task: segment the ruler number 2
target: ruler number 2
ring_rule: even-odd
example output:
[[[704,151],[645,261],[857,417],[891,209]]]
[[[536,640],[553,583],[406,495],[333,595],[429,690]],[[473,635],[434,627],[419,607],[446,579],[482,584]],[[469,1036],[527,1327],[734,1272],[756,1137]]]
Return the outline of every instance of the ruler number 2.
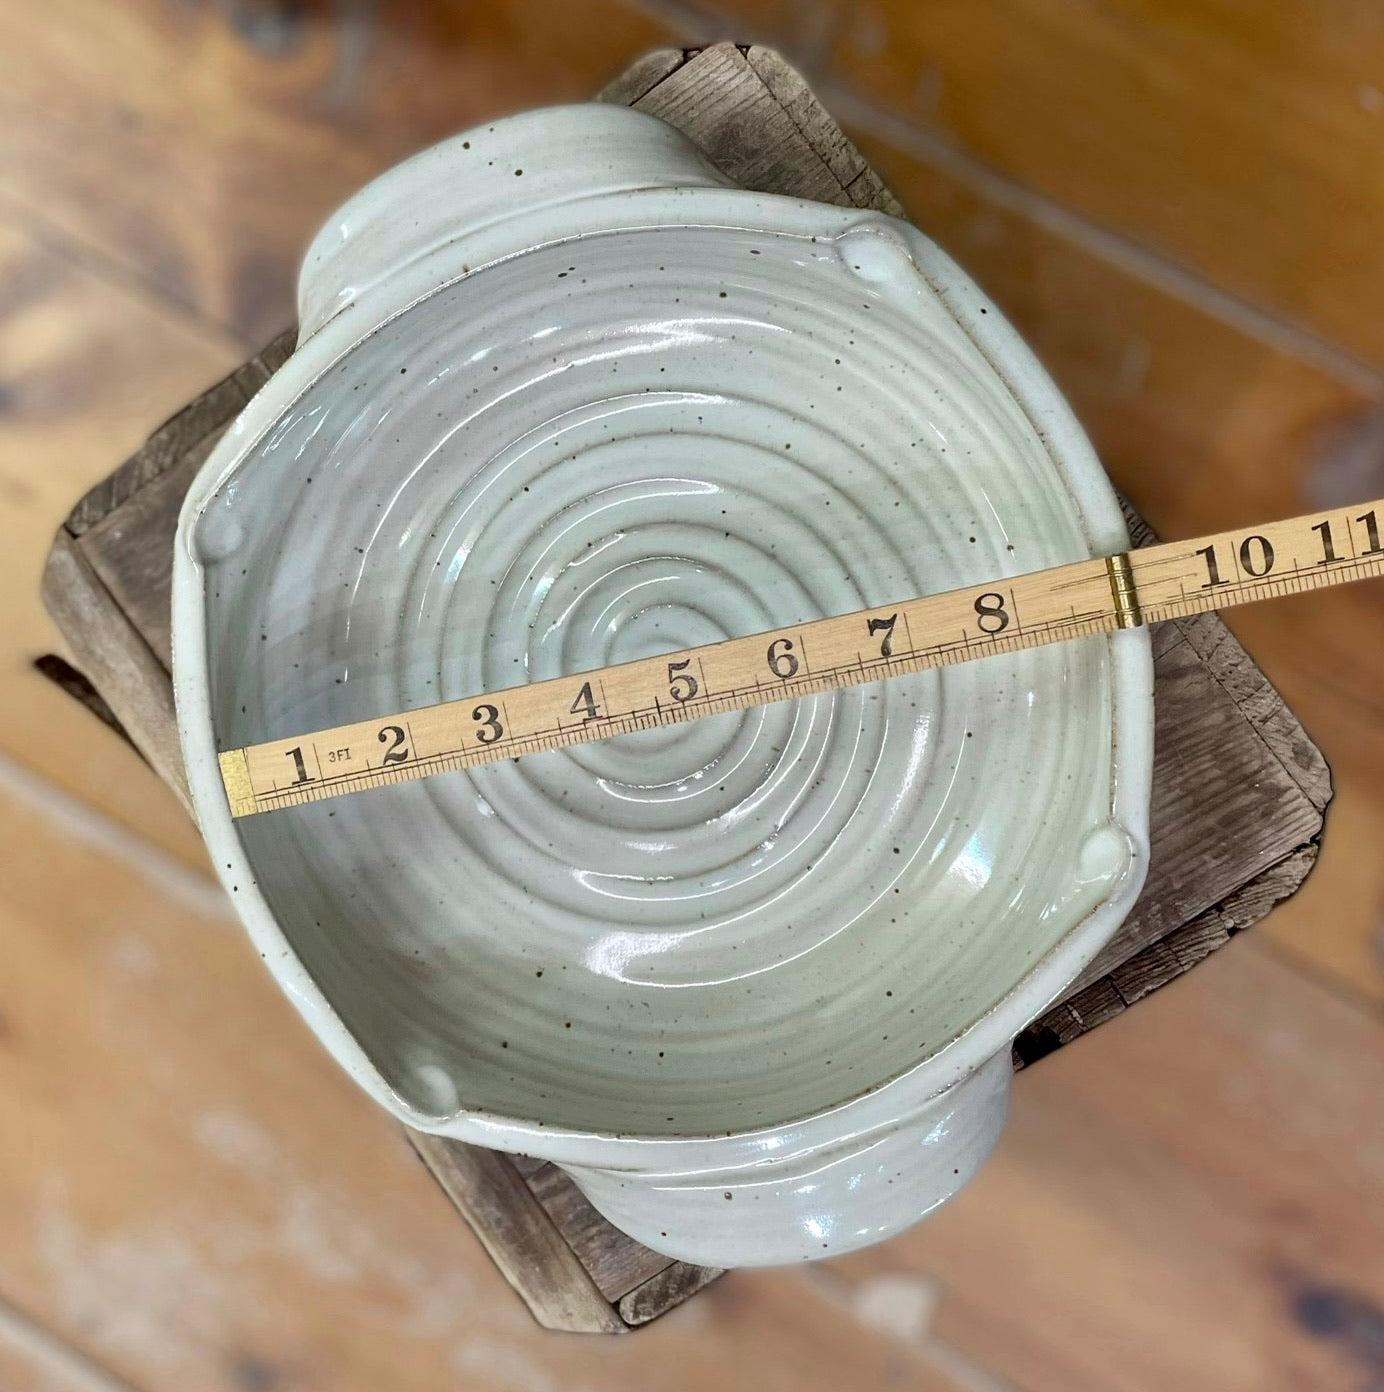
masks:
[[[381,761],[381,767],[406,762],[410,754],[405,745],[405,732],[401,726],[389,725],[380,730],[378,734],[378,741],[387,746]]]

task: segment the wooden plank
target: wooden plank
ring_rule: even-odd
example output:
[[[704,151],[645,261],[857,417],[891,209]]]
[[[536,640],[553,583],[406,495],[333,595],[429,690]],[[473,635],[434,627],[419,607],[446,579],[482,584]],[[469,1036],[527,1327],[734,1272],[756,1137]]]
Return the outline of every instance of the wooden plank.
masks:
[[[171,683],[166,670],[92,568],[76,541],[61,530],[54,540],[43,579],[43,598],[54,620],[65,633],[74,636],[83,670],[98,688],[138,750],[169,787],[175,791],[191,816],[191,805],[184,776]]]
[[[633,105],[688,60],[688,52],[677,48],[662,48],[653,50],[639,58],[602,88],[594,99],[613,105]]]
[[[78,705],[63,699],[33,665],[37,660],[62,642],[40,601],[39,590],[51,537],[76,498],[145,438],[150,422],[197,393],[238,360],[243,352],[223,338],[188,324],[139,286],[111,284],[95,270],[17,228],[0,206],[0,595],[4,596],[4,623],[0,633],[0,751],[133,828],[189,865],[204,866],[204,850],[183,809],[138,757]]]
[[[703,51],[634,103],[635,108],[660,117],[686,133],[721,170],[742,186],[831,203],[847,203],[851,201],[829,164],[815,148],[805,146],[799,127],[759,78],[739,49],[730,44],[719,44]]]
[[[676,1261],[622,1297],[618,1305],[619,1316],[632,1328],[646,1324],[702,1290],[723,1273],[720,1269],[696,1266]]]
[[[506,1158],[498,1153],[415,1132],[406,1133],[427,1168],[475,1232],[502,1273],[519,1292],[540,1324],[551,1329],[598,1333],[622,1333],[626,1326],[611,1307],[610,1298],[592,1279],[560,1229]]]
[[[1030,1392],[1148,1392],[1152,1389],[1215,1387],[1220,1392],[1362,1388],[1378,1373],[1378,1351],[1369,1336],[1384,1312],[1384,1212],[1377,1200],[1384,1182],[1384,1115],[1372,1101],[1384,1087],[1384,1022],[1300,977],[1252,936],[1240,940],[1090,1040],[1047,1061],[1016,1089],[1009,1126],[992,1160],[956,1201],[884,1249],[832,1262],[832,1273],[848,1283],[854,1309],[866,1308],[882,1287],[926,1285],[934,1295],[920,1336],[981,1353],[992,1380]]]
[[[1321,834],[1322,814],[1268,748],[1259,730],[1186,640],[1164,649],[1155,662],[1155,781],[1150,874],[1142,898],[1116,938],[1078,980],[1080,986],[1099,977],[1133,953],[1204,911]]]
[[[670,1267],[669,1259],[630,1241],[611,1241],[612,1226],[593,1208],[573,1182],[556,1166],[546,1165],[527,1177],[528,1187],[606,1300],[615,1303]]]
[[[1121,960],[1093,981],[1089,971],[1078,989],[1024,1030],[1014,1044],[1015,1067],[1025,1067],[1118,1015],[1154,991],[1176,979],[1229,942],[1232,936],[1255,924],[1296,891],[1310,873],[1318,855],[1318,845],[1309,842],[1225,898],[1212,909]]]
[[[170,6],[159,0],[65,0],[46,9],[39,24],[25,7],[0,7],[0,53],[21,54],[0,90],[0,197],[30,220],[213,324],[229,326],[252,349],[292,319],[298,259],[320,221],[371,177],[418,149],[473,123],[528,106],[584,98],[639,54],[683,37],[643,8],[613,0],[557,7],[546,0],[494,0],[484,6],[385,0],[369,5],[300,7],[277,27],[249,24],[239,34],[226,22],[224,6]]]
[[[24,846],[0,875],[0,938],[6,945],[0,1012],[0,1298],[79,1359],[140,1392],[354,1392],[572,1388],[644,1392],[653,1377],[666,1392],[831,1392],[842,1387],[956,1392],[905,1351],[889,1348],[811,1291],[783,1285],[783,1273],[748,1273],[701,1316],[655,1322],[636,1340],[555,1338],[540,1331],[400,1135],[310,1036],[220,899],[105,822],[29,780],[15,788],[0,765],[0,844]]]
[[[1173,5],[1127,0],[1094,7],[1079,0],[978,0],[965,4],[919,6],[911,0],[868,0],[845,8],[831,73],[882,110],[1085,217],[1206,277],[1212,284],[1296,322],[1380,367],[1384,365],[1384,326],[1376,309],[1384,270],[1384,176],[1380,175],[1384,136],[1384,23],[1377,8],[1342,0],[1261,0],[1253,6],[1218,0]]]
[[[1165,889],[1183,895],[1183,910],[1194,913],[1195,896],[1176,871],[1180,862],[1188,876],[1218,874],[1234,889],[1240,867],[1248,875],[1280,853],[1285,872],[1271,879],[1267,900],[1284,891],[1292,874],[1305,871],[1306,857],[1292,857],[1298,838],[1320,822],[1317,798],[1324,796],[1323,771],[1307,756],[1300,777],[1284,770],[1281,760],[1311,748],[1263,684],[1220,680],[1201,660],[1185,633],[1170,630],[1172,637],[1162,642],[1160,660],[1218,723],[1218,739],[1239,752],[1244,772],[1267,779],[1281,805],[1291,810],[1288,832],[1271,845],[1246,834],[1219,864],[1208,864],[1205,844],[1190,837],[1171,844],[1184,859],[1169,858]],[[718,47],[676,67],[665,55],[654,67],[669,67],[669,92],[655,86],[638,99],[644,107],[675,114],[708,149],[718,143],[714,108],[693,95],[697,74],[724,85],[728,120],[744,123],[763,116],[768,81],[784,105],[774,104],[783,120],[769,129],[811,153],[803,156],[808,184],[820,188],[830,179],[838,201],[885,199],[882,185],[867,180],[845,142],[831,133],[829,117],[814,118],[801,86],[765,55]],[[85,517],[80,545],[97,554],[109,586],[129,596],[151,652],[166,644],[166,579],[147,557],[168,552],[178,500],[176,465],[160,468],[146,490],[124,493],[125,505],[103,518]],[[1057,1044],[1125,1010],[1130,999],[1147,992],[1173,968],[1184,969],[1229,935],[1228,927],[1201,922],[1192,933],[1165,946],[1150,940],[1182,920],[1153,911],[1104,965],[1116,972],[1090,985],[1067,1008],[1061,1030],[1048,1028]],[[581,1255],[612,1291],[618,1283],[615,1271],[642,1272],[656,1262],[611,1228],[604,1235],[588,1221],[582,1226]],[[704,1278],[665,1266],[628,1292],[623,1300],[642,1318],[650,1318],[657,1298],[682,1296]],[[1173,722],[1169,751],[1181,750],[1194,777],[1205,773],[1212,743],[1196,743],[1196,722],[1190,718]],[[139,526],[125,530],[117,519],[147,493],[156,501],[142,510]],[[505,1166],[496,1182],[503,1188],[519,1181],[520,1171],[501,1157],[488,1157],[483,1164]],[[575,1216],[581,1209],[559,1194],[556,1170],[550,1197],[562,1213]],[[1237,670],[1217,641],[1206,652],[1229,672]],[[464,1147],[450,1150],[450,1162],[466,1170],[471,1162]],[[516,1281],[528,1279],[515,1250],[507,1260]],[[462,1187],[484,1182],[480,1171],[468,1170],[455,1181]],[[1228,829],[1209,825],[1203,833],[1229,843]],[[1282,730],[1270,740],[1255,732],[1258,725]],[[1239,713],[1237,696],[1250,705],[1252,720]],[[1183,787],[1175,768],[1167,787]],[[764,166],[778,179],[783,172],[773,163]],[[647,72],[631,85],[637,91],[647,79]],[[525,1162],[530,1178],[543,1171]],[[1251,905],[1240,914],[1248,922]]]

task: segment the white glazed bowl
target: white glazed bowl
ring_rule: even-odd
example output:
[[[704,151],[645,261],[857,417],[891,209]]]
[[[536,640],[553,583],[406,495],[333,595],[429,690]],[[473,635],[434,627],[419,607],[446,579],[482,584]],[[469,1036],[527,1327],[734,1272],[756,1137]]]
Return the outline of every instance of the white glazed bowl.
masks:
[[[248,407],[194,481],[180,524],[174,575],[175,682],[184,747],[200,823],[224,882],[263,956],[318,1035],[366,1089],[408,1125],[561,1163],[613,1222],[660,1251],[706,1265],[764,1264],[841,1253],[909,1225],[964,1184],[994,1142],[1005,1112],[1012,1040],[1109,940],[1135,898],[1146,868],[1152,674],[1145,633],[1122,633],[233,822],[218,781],[216,750],[1125,548],[1115,496],[1064,403],[1024,346],[976,287],[920,233],[893,218],[735,190],[671,127],[623,108],[584,106],[536,112],[456,137],[379,178],[327,223],[303,267],[298,351]]]

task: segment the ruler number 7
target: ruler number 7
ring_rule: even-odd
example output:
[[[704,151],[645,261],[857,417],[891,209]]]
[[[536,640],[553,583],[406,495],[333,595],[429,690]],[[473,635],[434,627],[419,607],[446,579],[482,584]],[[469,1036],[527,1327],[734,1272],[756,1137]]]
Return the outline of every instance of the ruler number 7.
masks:
[[[867,620],[867,629],[870,636],[874,636],[882,633],[884,635],[880,645],[880,654],[882,658],[889,659],[894,655],[893,640],[895,626],[899,616],[897,612],[885,618],[878,618],[872,617]]]

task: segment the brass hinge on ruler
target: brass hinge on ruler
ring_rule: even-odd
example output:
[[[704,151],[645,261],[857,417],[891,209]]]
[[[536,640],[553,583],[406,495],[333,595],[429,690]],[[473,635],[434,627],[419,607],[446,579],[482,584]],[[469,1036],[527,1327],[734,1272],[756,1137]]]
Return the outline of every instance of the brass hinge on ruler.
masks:
[[[1140,627],[1144,622],[1133,571],[1128,552],[1109,557],[1106,561],[1115,613],[1118,627],[1122,629]]]

